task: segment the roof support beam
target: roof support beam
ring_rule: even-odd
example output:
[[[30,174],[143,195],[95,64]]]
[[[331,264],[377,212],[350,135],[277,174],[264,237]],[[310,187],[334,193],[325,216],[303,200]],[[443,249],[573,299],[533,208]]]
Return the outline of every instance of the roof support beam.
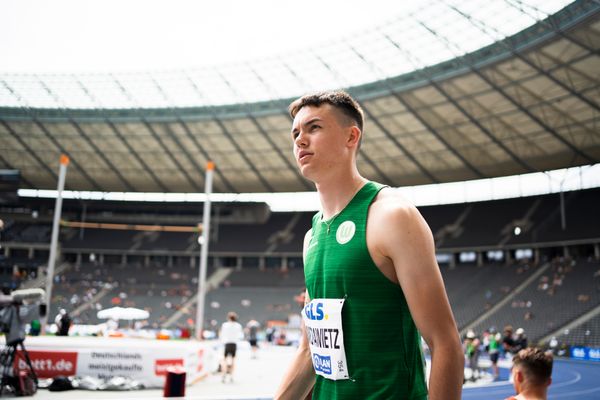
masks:
[[[34,116],[32,119],[35,123],[44,133],[53,144],[59,149],[61,153],[69,155],[74,166],[79,169],[81,173],[92,185],[96,190],[102,191],[103,189],[91,175],[77,162],[76,158],[70,156],[68,152],[63,148],[61,143],[50,133],[46,125],[40,121]],[[42,80],[38,80],[40,84],[46,91],[58,104],[62,104],[62,101]]]
[[[266,180],[258,170],[254,164],[249,158],[237,142],[233,138],[233,136],[225,126],[222,120],[218,118],[214,120],[221,130],[229,140],[235,148],[238,153],[244,160],[257,177],[261,183],[267,190],[271,192],[275,191],[271,184]]]
[[[178,159],[165,144],[164,142],[154,128],[145,117],[141,117],[141,122],[159,145],[162,151],[164,151],[173,164],[175,165],[177,169],[186,179],[193,188],[199,192],[203,190],[200,187],[189,174],[187,170],[182,166]],[[137,105],[135,98],[130,94],[119,80],[115,77],[113,77],[116,84],[123,93],[132,103]],[[180,145],[178,141],[174,139],[177,144]]]
[[[578,63],[590,57],[590,54],[581,55],[571,58],[565,62],[559,60],[555,57],[545,52],[541,49],[536,51],[543,57],[550,59],[555,65],[547,70],[550,72],[553,72],[557,69],[563,68],[569,70],[575,74],[579,75],[588,81],[598,84],[599,81],[585,72],[576,69],[573,65]]]
[[[256,167],[246,155],[237,142],[233,138],[231,134],[220,119],[212,106],[208,106],[208,108],[212,114],[213,120],[219,127],[224,135],[228,138],[229,142],[234,146],[239,155],[243,158],[245,162],[256,176],[261,184],[269,191],[275,191],[271,185],[260,173]],[[205,97],[196,84],[194,87],[195,90],[201,98]],[[229,85],[229,82],[220,74],[219,74],[224,81]]]
[[[525,107],[487,76],[480,71],[474,71],[476,74],[496,91],[502,95],[507,100],[518,109],[526,115],[537,124],[543,128],[552,135],[552,136],[575,154],[581,157],[589,163],[594,164],[598,162],[595,158],[587,154],[582,150],[581,150],[575,145],[566,139],[553,128],[536,115],[534,114]]]
[[[391,94],[408,110],[412,113],[423,126],[431,133],[456,157],[478,178],[485,178],[488,177],[477,168],[469,161],[452,145],[436,129],[407,101],[399,94],[396,91]]]
[[[109,127],[115,135],[123,144],[127,148],[128,152],[132,155],[150,176],[155,183],[160,187],[163,192],[167,192],[168,190],[164,184],[154,173],[140,156],[132,147],[127,141],[122,133],[116,126],[108,117],[104,117],[104,120]],[[88,96],[98,107],[98,111],[103,110],[100,104],[97,100],[82,82],[78,80],[78,83],[82,89]]]
[[[525,142],[526,142],[528,148],[535,148],[541,153],[545,153],[543,149],[539,144],[532,140],[526,135],[524,135],[517,131],[510,125],[499,116],[497,115],[491,110],[475,100],[465,94],[463,90],[453,85],[453,90],[458,92],[463,95],[465,100],[471,102],[473,106],[477,107],[482,110],[490,116],[487,118],[502,126],[505,131],[513,133]],[[477,120],[480,125],[481,121]],[[499,142],[504,145],[503,141]],[[534,171],[538,171],[535,168]],[[520,157],[517,158],[521,159]]]
[[[558,132],[532,113],[504,90],[475,67],[468,55],[456,55],[456,60],[463,63],[473,72],[518,109],[543,128],[574,153],[589,162],[594,163],[598,162],[592,157],[591,157],[561,136]],[[446,47],[452,52],[455,53],[453,46],[446,38],[420,20],[418,24],[420,24],[431,33],[443,42]]]
[[[194,190],[198,192],[202,192],[203,190],[199,184],[191,177],[189,173],[183,166],[179,161],[178,157],[175,156],[164,142],[156,131],[152,124],[148,122],[146,118],[142,118],[142,123],[151,134],[168,156],[175,165],[178,171],[183,175]],[[180,146],[180,144],[169,129],[165,129],[174,141],[176,143]],[[185,150],[184,152],[189,158],[189,155]],[[200,169],[199,172],[204,170]]]
[[[204,171],[204,167],[198,163],[196,159],[179,140],[176,135],[171,129],[167,123],[163,126],[167,132],[180,149],[186,156],[188,160],[199,172]],[[177,107],[171,107],[171,110],[177,122],[183,129],[186,135],[203,154],[206,162],[210,160],[207,156],[197,140],[181,117]],[[166,100],[171,104],[173,104],[168,97],[163,87],[159,84],[157,80],[153,78],[152,80],[154,84]],[[230,192],[233,188],[229,182],[225,178],[223,181],[227,188]],[[222,174],[217,170],[220,179],[223,179]],[[205,177],[201,172],[200,176],[203,182]]]
[[[56,147],[60,152],[62,154],[68,155],[71,160],[71,162],[79,171],[92,185],[95,190],[102,191],[102,187],[97,183],[95,179],[90,176],[77,160],[77,159],[70,154],[56,139],[49,131],[45,125],[36,118],[34,116],[33,120],[34,122],[46,136]]]
[[[39,188],[21,174],[19,169],[13,166],[3,157],[1,153],[0,154],[0,162],[9,169],[18,170],[19,172],[20,180],[22,180],[29,188],[33,188],[35,189]]]
[[[430,74],[426,73],[427,69],[420,69],[417,64],[418,60],[409,52],[402,48],[399,44],[386,34],[385,35],[386,39],[408,59],[414,67],[417,72],[421,76],[440,93],[473,124],[496,145],[502,149],[509,157],[527,171],[532,172],[537,170],[535,169],[514,153],[501,141],[486,128],[457,101],[444,90],[441,85],[436,82]]]
[[[64,149],[61,145],[50,133],[44,125],[36,117],[32,115],[32,121],[54,145],[58,149],[60,153],[69,155],[69,152]],[[80,172],[92,185],[95,190],[101,190],[101,189],[97,182],[92,178],[87,173],[81,166],[76,159],[70,156],[72,163]],[[2,121],[3,124],[13,135],[28,151],[37,161],[43,164],[33,149],[24,142],[8,124]],[[20,95],[9,85],[4,80],[3,82],[6,88],[22,103],[24,103]],[[44,165],[45,169],[49,170],[54,178],[58,179],[58,177],[48,166]],[[25,109],[30,110],[30,108],[25,104],[23,104]]]
[[[524,55],[517,51],[516,46],[511,37],[504,40],[498,41],[498,44],[504,47],[514,56],[523,62],[538,73],[546,77],[566,91],[597,111],[600,110],[598,104],[584,96],[578,91],[575,90],[558,79],[549,72],[546,71],[539,67]],[[451,9],[474,25],[484,33],[493,38],[489,33],[489,31],[493,31],[499,33],[496,29],[470,15],[466,14],[455,6],[447,4]]]
[[[578,126],[587,132],[591,135],[600,136],[600,132],[591,130],[583,124],[572,117],[564,111],[554,106],[553,102],[545,102],[541,97],[525,87],[520,86],[515,84],[518,90],[525,92],[528,96],[537,100],[537,104],[544,105],[552,109],[552,112],[555,113],[573,124]],[[501,72],[496,70],[495,73],[503,77],[503,79],[507,79],[506,75]]]
[[[54,179],[58,180],[58,175],[43,162],[36,153],[21,137],[6,121],[0,119],[0,122],[11,135],[14,139],[18,141],[21,145],[33,159],[37,161],[41,168],[47,172]]]
[[[575,154],[581,157],[590,163],[596,163],[599,161],[587,154],[582,150],[581,150],[567,140],[554,129],[539,118],[526,108],[521,105],[515,98],[511,96],[498,85],[480,71],[475,69],[472,69],[478,76],[510,102],[522,112],[528,116],[532,120],[547,131],[560,142],[568,148]]]
[[[128,191],[135,191],[132,185],[125,179],[117,168],[110,162],[106,156],[96,145],[89,137],[79,124],[75,121],[74,121],[72,117],[68,115],[67,118],[68,121],[75,129],[86,142],[94,151],[106,164],[116,175],[119,179],[125,186]],[[62,106],[64,112],[68,114],[68,109],[64,106],[64,102],[59,98],[57,94],[48,87],[44,82],[40,80],[40,83],[49,94],[53,97],[56,102]]]
[[[206,149],[202,145],[195,135],[191,131],[191,130],[187,124],[177,112],[176,116],[179,122],[198,149],[202,154],[205,160],[212,160],[212,158]],[[227,178],[222,172],[219,168],[215,168],[215,172],[218,176],[220,181],[222,181],[225,186],[227,191],[232,192],[238,192],[235,187]],[[203,96],[196,83],[186,74],[186,78],[189,83],[196,93],[197,93],[201,99]],[[211,107],[211,112],[214,114]],[[216,182],[219,184],[219,181]]]
[[[130,154],[134,155],[133,156],[143,168],[146,173],[150,176],[163,192],[169,192],[169,190],[163,182],[156,176],[154,172],[141,157],[139,153],[137,153],[125,138],[122,132],[117,128],[116,124],[107,118],[105,121],[111,129],[115,135],[125,146]]]
[[[538,11],[540,11],[535,7],[524,4],[521,0],[504,0],[507,4],[527,15],[539,23],[548,27],[560,36],[585,49],[591,53],[596,55],[600,55],[600,51],[589,46],[561,29],[558,24],[554,15],[549,15],[545,20],[539,20],[534,16],[533,16],[525,10],[526,6]],[[595,13],[600,12],[600,5],[598,0],[592,1],[583,1],[579,2],[580,8],[589,7]],[[575,13],[575,10],[571,11]]]
[[[69,115],[68,119],[69,121],[92,148],[96,154],[100,157],[119,179],[127,190],[128,191],[137,191],[134,187],[122,174],[116,167],[97,146],[89,137],[79,123],[75,122]]]
[[[395,90],[391,86],[388,79],[381,71],[381,70],[370,62],[359,52],[352,46],[350,46],[351,50],[368,65],[379,74],[382,79],[381,80],[386,86],[391,95],[401,104],[437,139],[476,176],[483,179],[486,176],[480,171],[452,146],[414,107]]]
[[[243,150],[237,142],[233,138],[233,136],[228,130],[221,119],[216,118],[214,121],[218,125],[222,132],[229,140],[235,148],[238,153],[244,160],[257,177],[261,183],[267,190],[272,192],[275,191],[271,185],[262,175],[258,170],[254,164],[247,156]]]

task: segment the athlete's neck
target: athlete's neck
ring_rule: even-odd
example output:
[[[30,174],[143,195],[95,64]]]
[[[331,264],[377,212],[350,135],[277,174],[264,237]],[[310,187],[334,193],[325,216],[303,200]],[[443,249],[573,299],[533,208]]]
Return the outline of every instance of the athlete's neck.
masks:
[[[547,399],[547,388],[530,388],[528,389],[522,390],[516,397],[517,400],[543,400]]]
[[[358,171],[344,176],[338,176],[328,181],[316,183],[316,187],[318,192],[323,213],[323,219],[329,219],[341,212],[348,204],[359,190],[363,187],[367,180],[358,174]]]

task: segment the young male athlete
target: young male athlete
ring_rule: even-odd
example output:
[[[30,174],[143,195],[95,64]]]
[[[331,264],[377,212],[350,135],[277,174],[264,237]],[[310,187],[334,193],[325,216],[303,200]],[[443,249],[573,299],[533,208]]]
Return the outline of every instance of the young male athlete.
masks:
[[[553,357],[551,353],[547,353],[540,349],[536,348],[528,348],[519,351],[513,358],[513,362],[512,373],[513,383],[517,396],[508,398],[507,400],[543,400],[547,399],[547,391],[552,381],[551,377],[553,364]]]
[[[307,289],[307,303],[303,309],[304,333],[297,353],[274,398],[295,400],[304,399],[312,389],[312,399],[451,399],[460,399],[464,362],[460,340],[435,257],[434,244],[430,229],[417,210],[394,190],[366,180],[357,172],[356,159],[363,132],[363,113],[359,105],[345,92],[325,92],[305,96],[293,102],[288,109],[293,119],[292,133],[294,156],[302,175],[315,183],[323,210],[313,217],[312,228],[306,234],[304,242],[305,278]],[[429,392],[426,385],[424,362],[420,342],[421,334],[431,350],[432,357]]]

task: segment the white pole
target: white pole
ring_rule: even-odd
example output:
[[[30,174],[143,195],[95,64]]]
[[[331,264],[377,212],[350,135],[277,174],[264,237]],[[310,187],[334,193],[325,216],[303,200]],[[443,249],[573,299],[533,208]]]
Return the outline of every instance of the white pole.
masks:
[[[206,288],[207,259],[208,255],[209,239],[210,224],[211,202],[210,198],[212,191],[212,179],[215,166],[213,162],[207,162],[205,184],[206,201],[204,203],[202,230],[202,241],[200,244],[201,250],[198,286],[197,310],[195,327],[196,337],[199,341],[203,339],[202,335],[204,315]]]
[[[50,252],[47,270],[46,283],[46,297],[47,311],[46,315],[42,320],[42,331],[44,334],[48,319],[48,318],[52,311],[51,304],[52,293],[54,273],[57,250],[59,230],[59,225],[62,208],[62,192],[64,188],[67,168],[69,161],[69,156],[62,154],[60,158],[60,164],[58,185],[57,189],[58,193],[56,199],[53,220],[53,224],[51,240]]]

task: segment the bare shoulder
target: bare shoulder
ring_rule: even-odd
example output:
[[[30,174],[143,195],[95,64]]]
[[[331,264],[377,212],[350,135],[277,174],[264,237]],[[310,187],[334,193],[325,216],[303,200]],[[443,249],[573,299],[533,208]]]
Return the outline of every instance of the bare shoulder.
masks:
[[[312,228],[310,228],[306,233],[304,237],[303,244],[303,258],[306,254],[306,252],[308,248],[308,246],[312,237]]]
[[[394,221],[407,223],[415,219],[422,219],[421,215],[414,205],[398,191],[392,188],[383,188],[378,194],[371,205],[369,212],[369,217],[378,220],[389,220],[390,218]]]
[[[397,246],[403,243],[412,243],[414,246],[414,241],[430,241],[431,233],[427,224],[416,207],[396,190],[390,188],[386,188],[381,190],[374,200],[369,210],[368,228],[371,232],[370,234],[373,244],[384,247]],[[390,253],[383,248],[380,248],[385,255]]]
[[[312,237],[312,228],[310,228],[306,233],[303,241],[304,247],[306,247],[310,241]]]

